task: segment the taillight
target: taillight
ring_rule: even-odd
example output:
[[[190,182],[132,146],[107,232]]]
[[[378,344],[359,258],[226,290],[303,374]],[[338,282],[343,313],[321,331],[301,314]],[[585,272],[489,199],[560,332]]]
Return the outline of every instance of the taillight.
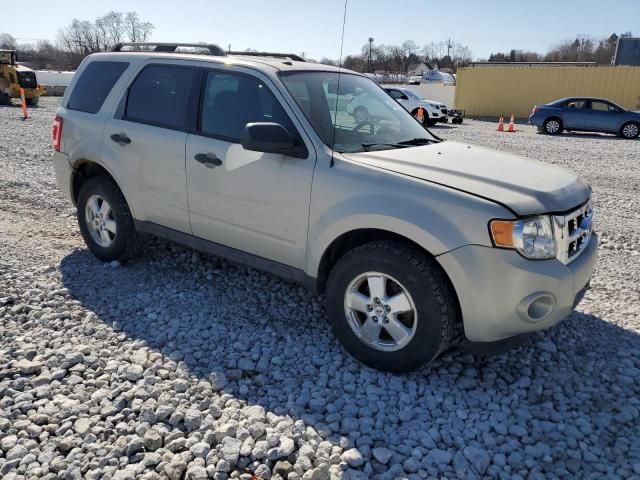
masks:
[[[62,129],[63,125],[63,118],[57,115],[54,120],[53,127],[52,131],[53,145],[54,150],[60,152],[61,148]]]
[[[538,106],[536,104],[533,108],[532,113],[536,113],[540,110]]]

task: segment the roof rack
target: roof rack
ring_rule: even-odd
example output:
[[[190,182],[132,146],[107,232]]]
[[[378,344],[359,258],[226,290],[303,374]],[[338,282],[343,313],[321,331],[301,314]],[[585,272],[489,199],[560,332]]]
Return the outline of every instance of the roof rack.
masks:
[[[175,51],[180,47],[199,48],[199,49],[208,51],[210,55],[217,56],[226,56],[225,52],[222,48],[215,44],[182,43],[133,42],[126,42],[122,43],[117,43],[111,50],[112,52],[133,51],[148,51],[170,53],[183,53]],[[129,50],[123,50],[124,47],[133,47]],[[149,47],[155,47],[152,49]]]
[[[300,56],[295,54],[286,53],[266,52],[242,51],[227,51],[226,53],[230,55],[256,56],[259,57],[269,57],[287,59],[295,61],[306,62],[306,60]]]

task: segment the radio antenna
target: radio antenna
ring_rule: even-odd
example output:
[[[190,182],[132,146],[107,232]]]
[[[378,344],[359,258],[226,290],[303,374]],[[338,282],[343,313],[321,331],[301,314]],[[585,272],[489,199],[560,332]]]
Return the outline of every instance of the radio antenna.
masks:
[[[342,66],[343,49],[347,10],[348,0],[345,0],[344,5],[343,21],[340,51],[340,55],[338,69],[338,73],[337,86],[335,106],[333,122],[332,148],[332,152],[330,164],[330,168],[334,167],[335,144],[335,139],[337,119],[338,107],[338,99],[340,91],[340,81]]]

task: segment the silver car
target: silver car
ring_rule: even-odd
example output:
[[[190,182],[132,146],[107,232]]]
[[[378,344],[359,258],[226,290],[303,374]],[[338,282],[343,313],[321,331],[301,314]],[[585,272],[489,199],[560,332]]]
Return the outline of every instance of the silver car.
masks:
[[[327,317],[337,338],[354,357],[375,368],[399,372],[418,369],[461,339],[468,348],[489,351],[513,344],[531,332],[548,328],[568,315],[588,284],[595,266],[598,240],[592,226],[591,188],[577,175],[561,168],[472,145],[438,140],[366,76],[280,54],[228,55],[216,45],[130,44],[85,58],[58,109],[53,131],[55,172],[61,189],[77,207],[78,226],[88,247],[99,259],[127,261],[139,250],[138,234],[153,234],[299,282],[325,296]],[[347,111],[348,97],[361,90],[370,103],[386,105],[380,118],[357,122]]]

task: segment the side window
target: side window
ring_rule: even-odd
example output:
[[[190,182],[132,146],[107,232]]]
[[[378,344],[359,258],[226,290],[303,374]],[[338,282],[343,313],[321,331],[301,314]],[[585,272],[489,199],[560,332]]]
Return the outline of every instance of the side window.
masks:
[[[395,100],[403,99],[404,96],[400,91],[396,90],[389,90],[390,94]]]
[[[131,121],[173,129],[187,130],[187,123],[188,100],[192,81],[193,69],[189,67],[162,65],[149,65],[143,69],[129,88],[125,110],[124,119]]]
[[[607,112],[611,110],[610,106],[608,103],[597,101],[592,101],[591,104],[591,109],[597,111],[602,111]]]
[[[99,111],[114,85],[128,67],[129,62],[105,61],[93,61],[82,72],[71,93],[67,106],[68,109],[94,114]]]
[[[269,88],[257,78],[248,75],[210,71],[207,75],[205,81],[200,120],[200,129],[202,133],[234,142],[239,142],[244,132],[244,128],[247,123],[260,122],[273,122],[281,124],[293,135],[298,134],[287,114]]]
[[[587,102],[583,100],[572,100],[568,102],[567,101],[566,108],[573,109],[582,109],[587,108]]]
[[[266,85],[257,78],[243,74],[209,71],[206,76],[202,101],[200,124],[200,131],[205,134],[234,142],[239,142],[244,134],[244,129],[247,123],[260,122],[274,122],[283,125],[294,137],[297,133],[290,119],[276,98]]]

